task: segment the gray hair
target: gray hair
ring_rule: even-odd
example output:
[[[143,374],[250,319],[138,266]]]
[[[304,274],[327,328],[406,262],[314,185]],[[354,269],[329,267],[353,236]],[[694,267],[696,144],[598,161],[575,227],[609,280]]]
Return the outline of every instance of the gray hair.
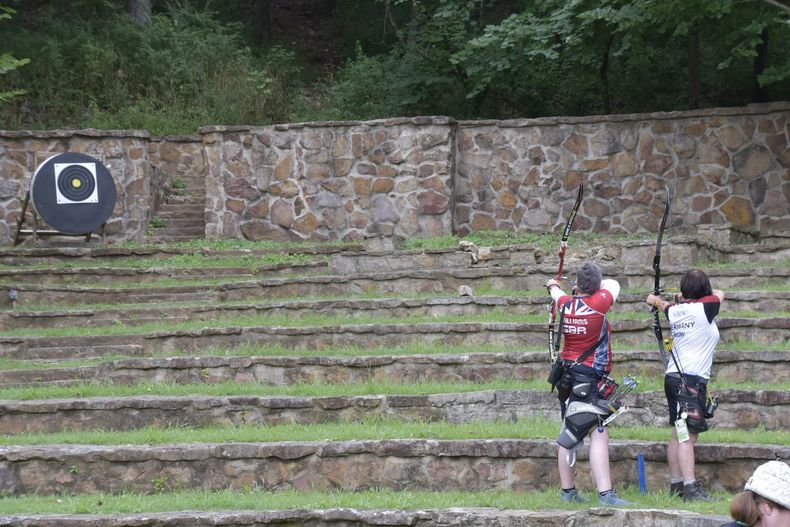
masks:
[[[594,294],[600,287],[602,279],[602,272],[600,266],[592,262],[585,262],[577,271],[576,283],[578,291],[585,294]]]

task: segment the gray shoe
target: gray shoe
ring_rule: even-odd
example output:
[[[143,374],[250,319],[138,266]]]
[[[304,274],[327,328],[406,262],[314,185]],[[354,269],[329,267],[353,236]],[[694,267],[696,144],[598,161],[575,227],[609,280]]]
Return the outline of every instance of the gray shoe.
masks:
[[[714,501],[702,487],[698,481],[694,481],[692,484],[684,485],[682,493],[683,500],[688,502],[692,501],[709,502]]]
[[[562,502],[577,503],[588,503],[589,499],[586,498],[580,494],[577,489],[574,488],[569,491],[561,490],[560,497]]]
[[[619,497],[614,489],[612,489],[599,497],[599,504],[618,507],[619,506],[629,506],[634,504]]]
[[[683,493],[683,486],[684,488],[683,482],[679,482],[670,484],[669,493],[670,497],[682,497]]]

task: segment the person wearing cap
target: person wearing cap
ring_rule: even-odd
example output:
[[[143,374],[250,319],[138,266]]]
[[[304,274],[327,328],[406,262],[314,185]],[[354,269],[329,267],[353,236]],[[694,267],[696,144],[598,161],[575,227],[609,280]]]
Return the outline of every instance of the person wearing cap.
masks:
[[[719,340],[719,332],[715,320],[724,298],[724,291],[712,289],[709,279],[701,269],[691,269],[685,273],[680,283],[681,296],[676,296],[674,301],[665,301],[655,294],[647,295],[646,302],[663,312],[668,319],[674,343],[671,350],[672,356],[666,366],[664,388],[669,410],[669,423],[672,428],[672,436],[667,449],[667,459],[671,477],[669,491],[671,496],[680,496],[685,501],[711,501],[710,497],[695,476],[695,447],[699,434],[709,429],[701,411],[706,406],[707,384],[711,376],[715,348]],[[696,394],[694,414],[681,408],[680,396],[683,391]],[[679,437],[678,428],[687,430],[687,437]]]
[[[559,280],[549,279],[546,286],[558,310],[562,310],[563,320],[562,327],[564,342],[560,357],[563,361],[574,362],[587,355],[586,359],[573,366],[574,375],[586,375],[599,380],[607,377],[612,368],[611,326],[605,315],[616,301],[620,291],[620,284],[615,280],[602,278],[601,268],[593,262],[585,262],[577,271],[575,292],[573,296],[566,294],[561,288]],[[613,506],[627,506],[632,504],[618,496],[612,485],[609,462],[609,439],[608,428],[600,427],[593,431],[590,438],[589,461],[599,496],[599,504]],[[568,463],[568,451],[560,445],[558,455],[558,465],[562,489],[560,495],[562,502],[586,503],[590,501],[578,492],[575,486],[574,468]],[[576,399],[572,393],[560,398],[561,416],[565,419],[567,404]],[[598,394],[597,384],[593,383],[589,398],[596,398]]]
[[[770,461],[758,467],[746,483],[743,491],[734,496],[730,505],[730,511],[733,521],[720,527],[790,527],[790,467],[787,463],[780,461]]]

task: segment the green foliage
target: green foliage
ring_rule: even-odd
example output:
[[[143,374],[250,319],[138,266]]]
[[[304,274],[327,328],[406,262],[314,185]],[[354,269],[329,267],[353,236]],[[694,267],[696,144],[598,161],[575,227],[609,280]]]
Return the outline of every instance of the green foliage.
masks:
[[[209,124],[261,124],[286,119],[291,99],[291,80],[298,73],[293,53],[277,46],[256,57],[240,40],[237,26],[218,22],[211,11],[195,9],[186,4],[169,3],[167,12],[153,16],[150,23],[141,28],[113,3],[98,3],[96,19],[77,9],[54,10],[60,2],[54,2],[50,9],[41,8],[37,29],[25,28],[10,33],[8,43],[15,49],[31,50],[34,66],[14,79],[17,84],[29,86],[29,96],[2,116],[16,126],[57,126],[66,123],[82,127],[146,129],[154,133],[194,133],[198,127]]]
[[[13,24],[0,20],[0,72],[3,79],[0,120],[8,128],[82,127],[147,129],[156,134],[192,134],[202,125],[262,124],[317,119],[366,119],[407,115],[447,115],[459,118],[511,118],[566,114],[618,113],[684,109],[694,106],[742,105],[751,102],[758,82],[771,100],[790,99],[790,13],[769,3],[725,0],[347,0],[333,2],[334,12],[314,10],[325,39],[330,38],[327,62],[345,62],[341,68],[318,69],[307,51],[297,48],[322,39],[297,39],[284,35],[270,40],[261,34],[261,20],[249,18],[249,1],[229,0],[218,14],[203,0],[158,1],[148,25],[137,25],[122,9],[122,2],[89,0],[36,2],[3,0],[19,8]],[[754,73],[759,48],[766,67]],[[20,69],[27,59],[13,59],[23,53],[32,61]],[[11,11],[4,9],[0,17],[7,19]],[[691,42],[699,42],[698,54]]]
[[[29,58],[17,59],[8,52],[3,52],[0,56],[0,75],[6,74],[30,62]],[[9,102],[14,98],[25,94],[27,92],[23,89],[14,89],[12,90],[0,91],[0,104]],[[0,5],[0,21],[10,19],[16,11],[8,6]]]

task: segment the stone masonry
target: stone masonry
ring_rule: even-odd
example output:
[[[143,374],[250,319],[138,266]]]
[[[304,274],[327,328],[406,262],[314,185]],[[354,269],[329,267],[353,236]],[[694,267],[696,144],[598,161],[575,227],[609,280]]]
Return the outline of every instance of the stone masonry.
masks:
[[[150,138],[146,131],[108,131],[0,132],[0,243],[10,242],[32,172],[50,155],[69,150],[92,154],[110,165],[120,199],[108,226],[109,241],[141,240],[157,205],[162,186],[181,174],[202,174],[206,178],[205,237],[283,240],[358,240],[378,236],[423,237],[487,230],[552,231],[564,224],[580,180],[585,182],[585,199],[576,221],[576,229],[616,233],[655,231],[664,205],[667,185],[675,195],[670,222],[673,229],[692,233],[704,228],[730,229],[754,235],[783,236],[790,230],[790,102],[667,113],[486,121],[457,121],[444,117],[414,117],[361,122],[320,122],[263,126],[213,126],[200,129],[200,137]]]

